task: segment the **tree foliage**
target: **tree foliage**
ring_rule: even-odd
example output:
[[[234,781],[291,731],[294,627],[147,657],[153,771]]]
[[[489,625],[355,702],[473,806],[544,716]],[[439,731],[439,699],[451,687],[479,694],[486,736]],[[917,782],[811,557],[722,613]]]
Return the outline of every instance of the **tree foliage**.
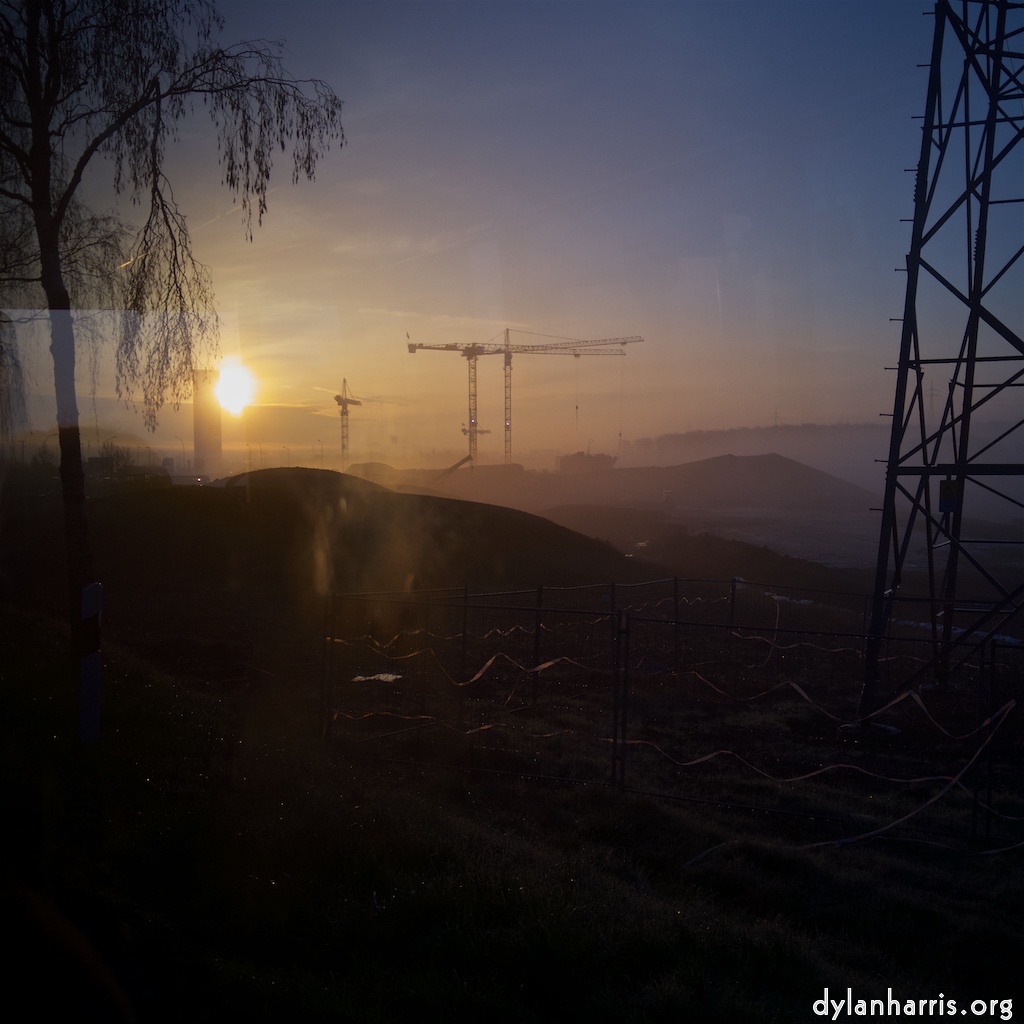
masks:
[[[210,338],[214,323],[211,275],[194,255],[185,218],[165,172],[165,158],[183,120],[204,110],[215,128],[223,183],[240,204],[248,237],[264,215],[275,157],[282,153],[290,161],[292,180],[313,179],[318,161],[333,143],[343,143],[339,98],[322,82],[296,80],[282,66],[279,43],[247,42],[225,47],[215,40],[224,23],[209,0],[0,0],[0,200],[19,225],[23,245],[15,247],[21,279],[38,281],[49,310],[95,307],[97,295],[127,313],[121,320],[116,359],[118,393],[132,401],[138,394],[145,420],[152,429],[162,402],[188,396],[197,345]],[[140,225],[129,246],[114,217],[86,214],[80,195],[98,170],[138,213]],[[116,241],[118,250],[97,258],[96,247]]]

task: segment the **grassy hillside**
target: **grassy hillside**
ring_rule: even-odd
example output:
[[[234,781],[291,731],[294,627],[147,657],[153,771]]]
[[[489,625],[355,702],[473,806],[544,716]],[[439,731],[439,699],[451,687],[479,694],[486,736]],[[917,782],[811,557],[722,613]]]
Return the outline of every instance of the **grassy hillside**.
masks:
[[[870,508],[877,503],[877,495],[842,479],[776,454],[740,456],[724,455],[679,465],[637,467],[579,473],[529,472],[518,466],[485,466],[459,471],[444,478],[421,471],[396,471],[380,465],[361,467],[366,477],[397,489],[435,493],[440,489],[450,496],[516,508],[547,516],[549,509],[586,506],[608,510],[629,510],[639,514],[660,513],[695,532],[710,533],[830,566],[873,567],[878,538],[878,519]],[[582,529],[587,535],[606,536],[598,531]]]
[[[617,469],[579,473],[540,473],[523,471],[520,467],[492,466],[459,471],[433,485],[451,495],[496,503],[533,511],[563,504],[602,504],[634,507],[673,508],[683,510],[714,510],[720,513],[735,510],[778,515],[795,513],[842,514],[867,510],[874,498],[872,493],[837,477],[776,454],[742,456],[725,455],[682,465]],[[428,478],[412,473],[379,476],[393,483],[426,483]]]
[[[752,777],[736,795],[700,788],[688,802],[661,801],[596,785],[568,786],[507,776],[348,761],[293,725],[303,691],[301,678],[265,677],[241,689],[214,685],[197,675],[158,674],[115,646],[106,651],[104,733],[98,747],[83,749],[73,740],[74,691],[64,683],[58,636],[22,616],[1,609],[0,811],[12,827],[0,854],[2,927],[7,944],[7,999],[42,1016],[91,1021],[447,1021],[544,1022],[560,1020],[774,1024],[817,1019],[811,1006],[824,992],[885,999],[889,988],[901,999],[1014,999],[1019,979],[1014,959],[1024,896],[1015,854],[981,858],[947,848],[941,837],[804,848],[802,835],[815,822],[765,811],[779,790]],[[873,790],[838,788],[819,812],[834,817]],[[731,842],[736,828],[752,838]]]
[[[297,635],[306,646],[318,630],[326,593],[465,587],[472,590],[633,581],[663,572],[627,559],[608,542],[583,537],[541,518],[515,510],[422,495],[396,493],[350,476],[311,469],[257,471],[218,487],[126,490],[90,498],[89,512],[98,576],[105,586],[105,621],[108,631],[179,667],[205,660],[223,664],[224,673],[238,672],[237,662],[271,633]],[[34,481],[9,481],[0,535],[3,587],[19,604],[63,614],[64,590],[59,500],[55,491]]]
[[[1013,999],[1024,890],[1014,853],[978,857],[971,842],[942,835],[807,847],[806,834],[887,799],[889,783],[817,782],[811,812],[802,813],[789,788],[747,771],[738,790],[732,773],[711,769],[681,799],[660,800],[594,783],[573,786],[511,774],[430,769],[418,764],[361,761],[320,740],[317,702],[319,595],[328,588],[606,582],[651,574],[610,547],[519,512],[388,492],[363,482],[316,471],[267,471],[229,488],[119,494],[90,501],[98,560],[107,590],[101,742],[85,749],[75,739],[76,686],[68,675],[62,629],[38,611],[61,611],[60,545],[53,543],[59,509],[44,487],[7,494],[2,530],[5,603],[0,603],[0,813],[10,826],[0,856],[0,920],[7,943],[7,999],[39,1016],[92,1021],[497,1021],[736,1022],[764,1024],[820,1019],[811,1008],[822,993],[907,999]],[[742,706],[742,729],[798,757],[811,748],[780,719],[766,722]],[[673,739],[700,752],[731,737],[703,734],[700,702]]]
[[[603,506],[568,505],[544,510],[545,517],[579,533],[608,541],[622,551],[664,566],[680,578],[700,580],[727,579],[739,576],[754,581],[787,586],[847,592],[868,592],[871,580],[868,571],[838,568],[780,553],[763,544],[756,544],[717,535],[714,521],[702,519],[692,528],[688,523],[660,511]]]

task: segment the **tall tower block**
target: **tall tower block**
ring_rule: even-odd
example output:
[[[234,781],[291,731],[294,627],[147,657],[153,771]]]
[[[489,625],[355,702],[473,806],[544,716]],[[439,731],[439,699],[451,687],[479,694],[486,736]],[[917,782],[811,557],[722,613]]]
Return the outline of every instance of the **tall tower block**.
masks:
[[[916,175],[910,247],[905,266],[907,278],[878,554],[860,716],[870,713],[893,691],[948,680],[991,639],[1024,628],[1024,374],[1024,4],[1011,0],[938,0],[934,10],[934,30],[920,152]],[[928,652],[898,678],[890,678],[888,654],[908,622],[927,636]]]
[[[218,377],[214,370],[196,370],[193,383],[193,411],[194,471],[201,475],[212,475],[220,472],[222,465],[222,444],[221,407],[214,390]]]

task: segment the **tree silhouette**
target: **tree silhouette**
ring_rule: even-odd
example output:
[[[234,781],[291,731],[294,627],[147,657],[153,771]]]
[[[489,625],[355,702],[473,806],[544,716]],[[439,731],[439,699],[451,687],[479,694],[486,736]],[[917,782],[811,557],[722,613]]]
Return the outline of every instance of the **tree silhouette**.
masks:
[[[88,535],[75,377],[85,286],[121,288],[116,364],[118,395],[141,406],[145,422],[152,430],[163,402],[188,397],[200,346],[216,341],[210,274],[194,257],[186,223],[164,171],[165,154],[182,120],[203,109],[214,125],[223,183],[240,204],[246,236],[263,218],[275,154],[289,154],[293,182],[314,177],[317,162],[333,143],[343,144],[339,99],[323,82],[296,80],[282,68],[279,43],[245,42],[225,47],[215,40],[224,23],[210,0],[0,0],[0,202],[24,232],[14,261],[21,277],[37,281],[48,317],[54,376],[72,621],[81,645],[98,645],[97,624],[81,627],[83,599],[95,609],[92,559]],[[142,222],[124,259],[112,258],[125,239],[115,218],[90,214],[82,199],[86,177],[94,189],[98,174],[106,176],[115,194],[127,196]]]
[[[111,475],[118,475],[135,465],[135,459],[129,447],[114,444],[111,439],[102,443],[99,450],[99,457],[108,462]]]

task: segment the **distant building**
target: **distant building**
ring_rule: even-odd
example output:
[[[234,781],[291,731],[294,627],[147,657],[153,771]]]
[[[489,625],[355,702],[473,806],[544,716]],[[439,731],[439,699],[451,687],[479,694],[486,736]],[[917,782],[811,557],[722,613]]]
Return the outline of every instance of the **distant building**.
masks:
[[[98,479],[112,479],[114,475],[114,458],[111,456],[89,456],[85,466],[85,473],[87,477]]]
[[[222,460],[222,441],[221,408],[214,390],[217,378],[216,372],[212,370],[200,370],[195,372],[193,393],[194,471],[200,475],[215,475],[220,472]]]
[[[559,462],[559,470],[564,473],[583,473],[601,471],[613,469],[617,458],[606,454],[591,454],[580,451],[573,454],[560,457]]]

